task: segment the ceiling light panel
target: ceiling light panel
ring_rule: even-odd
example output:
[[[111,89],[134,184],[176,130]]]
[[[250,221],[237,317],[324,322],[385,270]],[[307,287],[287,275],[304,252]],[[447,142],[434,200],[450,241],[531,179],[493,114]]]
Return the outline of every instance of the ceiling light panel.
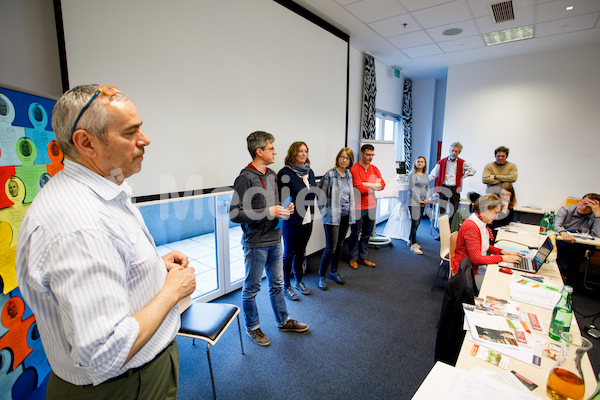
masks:
[[[494,32],[486,33],[483,36],[486,43],[489,46],[523,40],[529,39],[533,38],[533,25],[528,25],[521,27],[508,29]]]

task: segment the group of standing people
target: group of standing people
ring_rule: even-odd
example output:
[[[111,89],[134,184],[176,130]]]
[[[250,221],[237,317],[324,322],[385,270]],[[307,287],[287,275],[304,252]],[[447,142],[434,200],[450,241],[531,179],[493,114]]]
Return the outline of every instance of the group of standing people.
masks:
[[[247,144],[252,160],[241,172],[234,184],[234,192],[230,212],[231,221],[240,223],[243,231],[242,244],[244,249],[246,274],[242,294],[242,300],[248,334],[258,345],[267,346],[271,342],[260,327],[255,297],[260,290],[263,268],[268,278],[270,298],[279,329],[283,331],[305,332],[309,326],[289,318],[284,298],[295,301],[300,299],[297,291],[304,295],[312,293],[303,281],[303,267],[307,245],[312,232],[315,210],[319,207],[325,232],[326,244],[321,260],[317,285],[320,290],[328,290],[326,278],[341,285],[346,283],[338,272],[342,243],[351,227],[349,267],[357,269],[359,263],[371,267],[376,265],[367,259],[368,241],[374,228],[376,204],[374,192],[384,188],[385,184],[378,169],[370,163],[374,156],[374,146],[367,144],[362,146],[360,161],[355,164],[352,150],[344,146],[336,156],[334,166],[324,174],[318,186],[310,165],[308,144],[301,141],[292,143],[285,159],[285,165],[277,174],[267,166],[275,161],[274,135],[258,130],[247,137]],[[292,287],[292,277],[296,281]]]

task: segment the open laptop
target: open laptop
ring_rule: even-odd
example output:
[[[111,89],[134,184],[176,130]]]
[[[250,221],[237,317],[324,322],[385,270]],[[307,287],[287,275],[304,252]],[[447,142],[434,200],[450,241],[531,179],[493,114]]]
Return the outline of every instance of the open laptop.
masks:
[[[536,274],[542,266],[553,249],[553,244],[548,236],[533,258],[522,257],[521,263],[517,264],[502,262],[498,263],[498,265],[516,270]]]

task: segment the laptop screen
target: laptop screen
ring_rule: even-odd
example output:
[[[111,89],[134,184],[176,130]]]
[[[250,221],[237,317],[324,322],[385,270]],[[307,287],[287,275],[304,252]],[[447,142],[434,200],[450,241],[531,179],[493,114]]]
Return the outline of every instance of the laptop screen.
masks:
[[[536,266],[541,267],[541,266],[545,261],[553,249],[553,246],[549,236],[547,237],[543,244],[538,251],[534,258]]]

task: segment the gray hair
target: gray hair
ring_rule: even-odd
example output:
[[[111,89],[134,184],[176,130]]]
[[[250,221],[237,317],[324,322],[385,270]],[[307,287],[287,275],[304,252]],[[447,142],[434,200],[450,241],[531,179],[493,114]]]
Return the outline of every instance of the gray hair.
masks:
[[[95,84],[76,86],[64,93],[57,102],[53,110],[52,125],[59,147],[65,155],[73,158],[77,158],[77,151],[72,141],[73,125],[78,115],[86,104],[101,85]],[[106,144],[106,128],[112,120],[112,116],[103,105],[104,102],[95,99],[83,114],[77,124],[80,129],[84,129],[92,134]],[[129,99],[122,91],[117,90],[115,96],[110,96],[108,101],[125,101]],[[97,97],[106,97],[102,93]]]
[[[262,131],[256,131],[252,133],[247,137],[247,144],[248,150],[253,160],[256,156],[256,149],[263,148],[267,146],[268,142],[274,143],[275,139],[273,135],[269,133]]]
[[[459,153],[462,152],[463,148],[463,145],[459,142],[458,141],[450,144],[450,149],[451,151],[453,147],[458,147],[459,149]]]

